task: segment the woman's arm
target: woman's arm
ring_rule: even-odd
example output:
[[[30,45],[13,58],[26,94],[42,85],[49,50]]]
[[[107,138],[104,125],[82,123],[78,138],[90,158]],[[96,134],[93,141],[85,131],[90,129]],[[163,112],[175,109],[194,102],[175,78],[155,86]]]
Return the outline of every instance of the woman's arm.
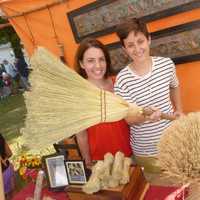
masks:
[[[152,106],[141,110],[137,114],[137,111],[136,113],[134,107],[130,106],[126,117],[125,119],[126,121],[129,125],[138,124],[144,123],[145,121],[149,121],[153,122],[157,121],[161,119],[161,111],[157,108]]]
[[[181,101],[180,92],[180,88],[178,87],[174,87],[176,88],[170,88],[170,96],[174,109],[176,115],[181,115],[183,114]]]
[[[77,140],[82,156],[86,163],[86,165],[91,165],[91,158],[89,149],[88,136],[86,129],[85,131],[83,131],[77,134],[76,136]]]
[[[12,156],[12,152],[7,142],[5,142],[5,151],[6,157],[7,159],[11,157]]]
[[[126,122],[130,125],[136,124],[140,124],[145,122],[145,117],[143,115],[137,116],[131,116],[131,113],[129,116],[129,113],[125,119]]]

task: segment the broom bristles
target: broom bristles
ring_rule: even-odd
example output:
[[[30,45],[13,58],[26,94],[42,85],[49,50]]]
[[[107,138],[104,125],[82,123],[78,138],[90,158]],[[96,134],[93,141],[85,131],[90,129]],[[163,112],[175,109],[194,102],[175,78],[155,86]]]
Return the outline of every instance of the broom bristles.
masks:
[[[60,140],[71,136],[91,126],[99,123],[105,120],[107,122],[117,121],[123,119],[127,114],[129,107],[128,103],[123,100],[122,98],[115,95],[113,93],[101,90],[80,76],[75,72],[63,64],[60,60],[45,49],[41,47],[39,47],[32,57],[31,60],[31,65],[33,69],[30,76],[30,80],[32,87],[31,92],[26,92],[24,96],[27,109],[27,114],[25,122],[25,127],[22,132],[29,147],[36,149],[52,144]],[[133,104],[136,114],[141,113],[141,108]]]
[[[159,163],[161,167],[168,176],[175,177],[174,181],[175,180],[180,183],[189,183],[200,180],[200,112],[195,113],[191,113],[186,116],[184,116],[177,120],[173,122],[173,123],[170,127],[166,129],[160,141],[159,146],[159,153],[158,157],[159,159]]]

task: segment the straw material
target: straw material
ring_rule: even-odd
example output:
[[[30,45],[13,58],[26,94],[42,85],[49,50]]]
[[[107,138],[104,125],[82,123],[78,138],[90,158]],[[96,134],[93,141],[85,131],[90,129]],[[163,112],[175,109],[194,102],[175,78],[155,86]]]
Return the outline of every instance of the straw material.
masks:
[[[200,112],[195,113],[191,113],[186,116],[184,116],[177,120],[173,122],[173,123],[170,127],[166,129],[160,141],[159,148],[159,153],[158,157],[161,168],[165,170],[165,173],[169,176],[174,177],[174,181],[181,183],[192,183],[200,181]]]
[[[25,101],[27,109],[27,114],[25,122],[25,127],[22,132],[29,147],[34,148],[41,148],[50,144],[52,144],[60,140],[71,136],[91,126],[105,121],[107,122],[111,122],[123,119],[127,114],[130,105],[120,97],[117,96],[110,92],[105,91],[98,88],[80,76],[68,67],[65,66],[59,59],[42,47],[39,47],[32,57],[31,60],[31,65],[33,69],[30,78],[32,88],[31,92],[25,92]],[[132,106],[132,110],[136,115],[141,113],[141,108],[133,104]]]
[[[189,196],[185,199],[188,200],[200,200],[200,183],[193,183],[195,184],[191,184],[189,188]]]

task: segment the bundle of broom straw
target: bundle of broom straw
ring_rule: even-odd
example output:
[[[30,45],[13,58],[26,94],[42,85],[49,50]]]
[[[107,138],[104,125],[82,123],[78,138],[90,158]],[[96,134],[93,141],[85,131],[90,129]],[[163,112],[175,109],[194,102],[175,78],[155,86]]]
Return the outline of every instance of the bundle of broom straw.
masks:
[[[54,143],[60,140],[71,136],[93,125],[103,122],[111,122],[120,120],[126,117],[127,114],[132,116],[141,115],[145,110],[135,104],[129,104],[120,97],[115,95],[112,93],[98,88],[80,76],[75,72],[65,65],[55,56],[42,47],[39,47],[31,58],[31,65],[33,69],[31,73],[30,79],[32,87],[31,92],[25,92],[25,101],[27,110],[27,114],[25,122],[25,127],[22,131],[25,140],[30,148],[37,149]],[[163,114],[163,119],[168,117]],[[147,109],[146,111],[147,115],[149,112]]]
[[[55,56],[42,47],[39,47],[32,57],[30,62],[33,69],[30,76],[30,80],[32,87],[31,92],[26,92],[24,96],[27,110],[27,114],[25,122],[25,127],[21,131],[28,146],[35,149],[43,147],[56,142],[60,140],[71,136],[93,125],[103,122],[110,122],[119,120],[125,117],[128,113],[129,105],[126,101],[110,92],[98,88],[80,76],[75,72],[65,65]],[[132,104],[132,110],[134,116],[141,112],[141,108],[136,105]]]
[[[192,193],[189,199],[195,199],[195,195],[199,197],[200,185],[199,186],[200,180],[200,111],[195,113],[191,113],[178,119],[174,121],[170,127],[165,130],[163,135],[161,138],[159,145],[159,154],[158,156],[159,164],[164,171],[165,174],[170,177],[173,177],[174,182],[183,184],[188,183],[192,185]]]

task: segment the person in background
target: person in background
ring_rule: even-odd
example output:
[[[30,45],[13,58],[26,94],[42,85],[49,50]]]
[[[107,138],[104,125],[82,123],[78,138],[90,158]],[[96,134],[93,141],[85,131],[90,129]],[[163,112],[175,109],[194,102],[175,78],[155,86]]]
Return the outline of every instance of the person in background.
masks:
[[[5,72],[2,73],[2,78],[3,84],[2,93],[3,97],[7,97],[7,96],[11,95],[12,91],[11,89],[12,81],[9,75]]]
[[[123,49],[131,59],[131,63],[121,70],[117,76],[114,88],[115,93],[130,103],[135,102],[138,106],[145,107],[155,107],[164,113],[171,113],[177,116],[182,115],[182,108],[181,104],[178,79],[176,75],[175,65],[170,58],[158,57],[152,57],[150,54],[150,50],[151,38],[146,26],[146,25],[137,18],[129,20],[117,26],[117,34],[121,42]],[[154,119],[143,116],[138,117],[127,120],[130,125],[131,138],[130,136],[131,145],[136,161],[139,165],[144,166],[144,170],[151,172],[158,172],[160,171],[159,167],[156,167],[156,156],[158,152],[157,145],[164,130],[169,126],[171,122],[165,119],[159,120],[159,115]]]
[[[5,72],[6,72],[3,64],[1,62],[0,65],[0,77],[4,71]]]
[[[10,162],[9,159],[12,155],[12,152],[4,138],[2,134],[0,132],[0,155],[2,170],[3,176],[4,190],[6,197],[7,200],[11,199],[13,195],[15,188],[15,176],[13,166]]]
[[[23,56],[16,58],[15,61],[15,67],[18,71],[20,76],[20,81],[21,79],[22,86],[24,89],[29,91],[30,89],[30,84],[28,80],[29,72],[28,65],[27,65]]]
[[[9,76],[9,78],[11,82],[11,86],[10,87],[13,95],[14,94],[17,92],[19,85],[19,75],[17,70],[14,65],[13,65],[10,63],[5,59],[4,61],[3,59],[3,64],[5,71]]]
[[[90,165],[93,160],[103,160],[106,153],[109,152],[114,155],[117,151],[121,151],[127,156],[131,156],[132,152],[130,147],[129,136],[129,127],[125,120],[109,123],[101,123],[97,125],[91,127],[77,134],[77,141],[83,158],[85,159],[86,165]],[[96,86],[103,89],[108,91],[113,92],[114,80],[109,76],[110,72],[111,62],[109,54],[105,46],[99,41],[95,39],[91,38],[87,38],[81,42],[78,48],[76,53],[75,64],[75,70],[83,77]]]
[[[2,74],[0,74],[0,99],[3,99],[3,90],[4,84],[2,76]]]
[[[4,61],[3,59],[3,65],[6,73],[12,78],[13,78],[17,75],[17,71],[14,66],[5,59]]]

